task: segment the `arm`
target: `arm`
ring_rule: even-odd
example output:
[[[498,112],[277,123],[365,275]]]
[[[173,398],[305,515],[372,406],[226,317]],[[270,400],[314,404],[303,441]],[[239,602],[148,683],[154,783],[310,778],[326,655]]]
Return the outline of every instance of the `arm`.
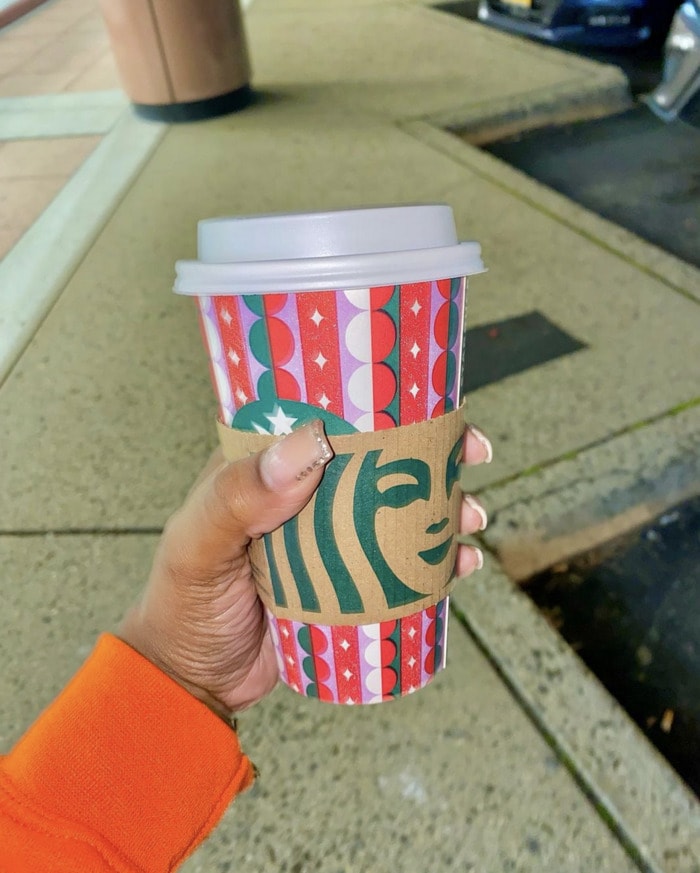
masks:
[[[166,525],[142,599],[125,617],[116,636],[104,635],[85,665],[0,764],[0,870],[4,873],[84,873],[160,873],[172,870],[210,833],[233,797],[253,781],[252,766],[240,749],[228,716],[255,703],[273,689],[278,675],[275,657],[253,581],[247,548],[251,539],[279,526],[304,506],[321,480],[324,465],[332,456],[319,423],[303,427],[262,454],[228,465],[217,452],[182,506]]]
[[[247,550],[251,539],[276,528],[301,510],[317,487],[332,454],[319,423],[312,423],[270,447],[265,453],[227,465],[217,453],[163,533],[145,591],[138,605],[127,614],[116,635],[103,635],[85,665],[5,758],[0,758],[0,872],[5,873],[160,873],[174,870],[212,830],[232,799],[253,782],[253,767],[241,751],[228,716],[254,704],[272,690],[278,678],[275,657],[253,581]],[[479,431],[466,431],[464,461],[473,465],[490,459],[490,445]],[[462,530],[468,534],[484,528],[486,519],[481,505],[469,497],[462,508]],[[464,545],[458,556],[457,573],[465,576],[481,565],[480,552]]]
[[[253,782],[252,766],[240,750],[235,732],[220,718],[123,641],[105,634],[84,666],[0,764],[0,869],[4,873],[108,871],[171,871],[208,835],[234,796]]]

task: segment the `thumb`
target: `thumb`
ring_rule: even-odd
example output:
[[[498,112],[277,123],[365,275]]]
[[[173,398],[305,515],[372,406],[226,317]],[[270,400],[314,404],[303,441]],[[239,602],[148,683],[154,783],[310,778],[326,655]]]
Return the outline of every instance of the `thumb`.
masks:
[[[251,539],[276,529],[303,509],[320,483],[325,465],[333,458],[333,452],[325,436],[322,421],[314,420],[275,443],[262,453],[234,462],[221,465],[197,484],[182,507],[170,520],[166,528],[166,537],[178,553],[177,562],[179,573],[194,580],[209,581],[236,570],[247,557],[247,547]]]

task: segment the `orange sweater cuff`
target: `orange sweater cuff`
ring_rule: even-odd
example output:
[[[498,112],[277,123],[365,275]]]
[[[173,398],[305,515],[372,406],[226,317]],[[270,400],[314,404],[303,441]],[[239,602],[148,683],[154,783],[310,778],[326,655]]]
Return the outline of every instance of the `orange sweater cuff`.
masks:
[[[252,765],[241,752],[235,732],[201,703],[126,644],[112,635],[103,635],[85,665],[0,764],[0,789],[11,798],[15,816],[27,821],[27,826],[55,835],[64,845],[82,842],[105,861],[105,870],[163,872],[174,869],[212,830],[235,795],[253,782]]]

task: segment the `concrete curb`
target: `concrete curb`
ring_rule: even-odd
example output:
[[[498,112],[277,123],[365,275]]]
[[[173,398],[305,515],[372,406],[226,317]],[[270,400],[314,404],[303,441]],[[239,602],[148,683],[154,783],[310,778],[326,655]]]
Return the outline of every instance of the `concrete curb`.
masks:
[[[457,589],[453,602],[464,623],[548,739],[642,871],[681,873],[700,870],[700,806],[697,799],[621,708],[513,582],[647,522],[682,499],[700,493],[700,403],[630,431],[527,476],[487,489],[482,496],[492,521],[481,542],[497,555],[501,570],[490,558],[486,576]]]
[[[484,572],[457,587],[453,600],[456,613],[545,735],[641,870],[668,873],[700,872],[700,805],[687,787],[514,582],[563,559],[645,523],[674,504],[700,491],[700,398],[694,398],[682,407],[635,425],[577,453],[484,487],[480,493],[492,520],[481,541],[503,566],[489,558]],[[585,209],[449,133],[422,122],[403,123],[402,128],[504,188],[667,285],[670,290],[697,301],[700,271]]]
[[[492,182],[509,191],[539,211],[551,216],[577,233],[632,264],[678,293],[700,302],[700,269],[674,256],[610,221],[589,210],[462,139],[453,132],[438,129],[434,124],[421,121],[410,121],[399,125],[407,132]]]
[[[646,873],[696,873],[700,868],[700,806],[695,797],[619,706],[527,598],[489,558],[483,572],[459,586],[453,596],[453,609],[568,768],[639,868]]]
[[[424,116],[422,120],[441,128],[458,133],[469,143],[480,145],[527,130],[550,125],[603,117],[631,107],[634,103],[626,76],[618,67],[591,60],[503,32],[479,23],[463,21],[464,26],[482,28],[482,37],[486,36],[494,41],[494,52],[506,50],[539,58],[548,55],[573,71],[579,77],[575,81],[558,86],[540,89],[502,100],[491,100],[486,103],[469,103],[449,111]]]
[[[620,71],[613,67],[603,67],[604,73],[580,83],[535,91],[516,99],[510,98],[499,101],[491,101],[486,105],[472,105],[442,113],[425,117],[425,121],[437,127],[457,133],[470,144],[481,145],[525,131],[547,126],[600,118],[631,108],[634,104],[626,79]]]
[[[164,134],[166,126],[140,121],[127,109],[121,111],[117,122],[99,145],[0,263],[0,285],[6,289],[0,300],[0,387],[24,352],[48,312],[61,295],[70,276],[100,232],[116,204],[136,177]]]
[[[591,548],[647,523],[674,505],[700,493],[700,403],[630,430],[576,455],[482,492],[489,510],[490,524],[482,539],[497,556],[505,572],[516,581],[523,580],[561,560]]]

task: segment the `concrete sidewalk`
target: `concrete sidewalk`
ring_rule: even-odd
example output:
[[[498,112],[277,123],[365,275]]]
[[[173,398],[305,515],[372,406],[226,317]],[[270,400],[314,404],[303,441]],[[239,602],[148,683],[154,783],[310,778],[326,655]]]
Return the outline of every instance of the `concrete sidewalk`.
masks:
[[[499,34],[414,3],[256,0],[247,18],[260,102],[239,116],[162,131],[123,118],[119,124],[150,131],[143,170],[136,161],[110,209],[97,210],[60,271],[44,279],[53,289],[25,323],[30,340],[0,388],[0,547],[6,608],[1,618],[0,741],[6,749],[77,667],[101,629],[112,627],[145,578],[159,528],[183,496],[214,443],[212,392],[192,305],[170,294],[174,260],[194,255],[196,220],[209,215],[424,201],[446,201],[454,207],[462,237],[479,239],[491,271],[470,286],[469,322],[474,327],[536,310],[585,346],[581,350],[480,389],[470,396],[470,418],[487,428],[496,446],[496,461],[462,483],[481,494],[492,515],[486,569],[456,593],[447,669],[428,690],[400,703],[368,710],[313,705],[282,688],[241,720],[242,742],[263,773],[255,790],[235,804],[212,839],[185,866],[185,870],[328,871],[670,871],[700,871],[700,809],[695,799],[503,573],[501,560],[513,577],[632,522],[699,486],[697,368],[690,355],[700,324],[698,272],[586,212],[439,128],[475,129],[476,119],[570,100],[619,92],[618,72]],[[19,289],[37,264],[61,262],[59,236],[41,252],[12,259]]]

